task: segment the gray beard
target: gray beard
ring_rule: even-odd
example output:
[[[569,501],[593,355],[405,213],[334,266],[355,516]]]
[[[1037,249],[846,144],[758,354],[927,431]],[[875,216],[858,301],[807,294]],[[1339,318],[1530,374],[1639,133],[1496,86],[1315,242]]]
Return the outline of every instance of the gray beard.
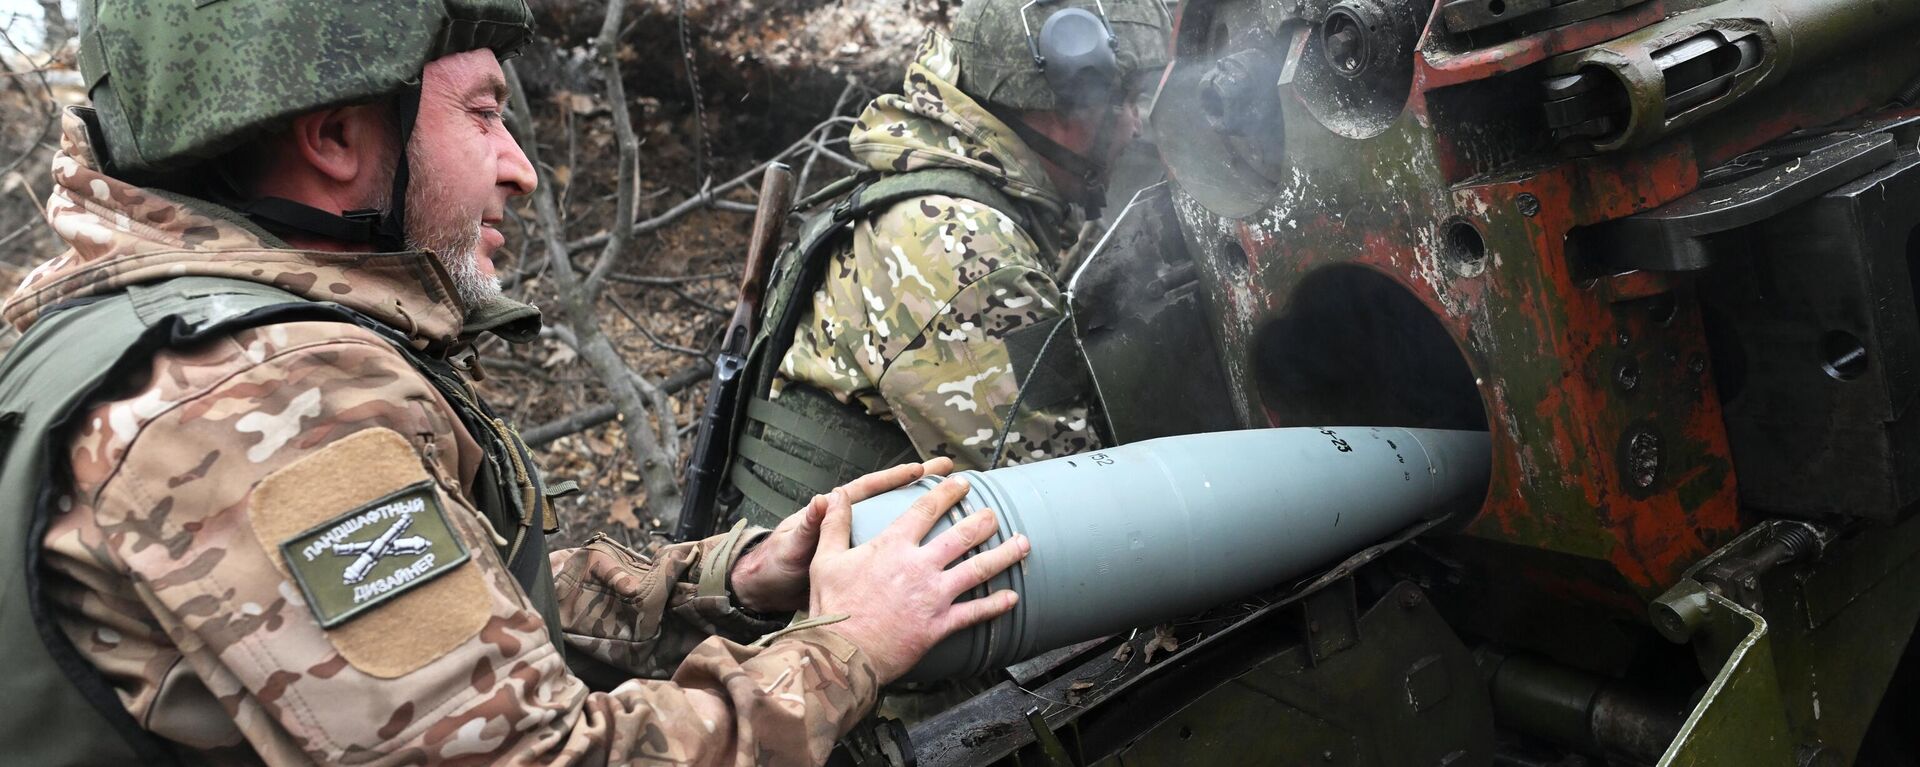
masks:
[[[451,278],[458,298],[465,307],[470,308],[492,301],[502,295],[501,283],[496,275],[486,273],[479,267],[477,250],[480,234],[480,224],[476,222],[458,232],[428,232],[416,217],[409,217],[407,224],[407,240],[410,247],[427,251],[435,255]]]
[[[441,200],[446,196],[440,186],[432,180],[423,179],[416,166],[410,175],[407,198],[406,242],[409,248],[427,251],[435,256],[452,280],[456,295],[464,308],[470,309],[492,301],[504,294],[498,276],[485,273],[477,263],[481,225],[475,216],[443,225],[419,214],[423,211],[441,212],[450,208]],[[385,215],[391,215],[391,183],[382,186],[379,195],[365,206],[380,211]]]

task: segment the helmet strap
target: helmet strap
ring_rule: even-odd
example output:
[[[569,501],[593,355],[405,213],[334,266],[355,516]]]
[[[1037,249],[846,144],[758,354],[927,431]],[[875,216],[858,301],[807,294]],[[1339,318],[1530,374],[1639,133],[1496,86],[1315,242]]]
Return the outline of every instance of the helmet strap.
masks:
[[[379,212],[370,209],[349,211],[342,214],[335,214],[284,198],[266,197],[243,203],[226,203],[230,207],[265,229],[280,235],[296,233],[316,236],[341,242],[375,244],[378,230]]]
[[[222,164],[213,165],[215,187],[205,191],[210,200],[227,206],[269,231],[279,234],[300,233],[337,241],[370,245],[382,252],[406,251],[405,201],[410,181],[408,147],[418,111],[421,84],[414,82],[395,94],[392,107],[397,131],[397,156],[388,212],[362,208],[337,214],[284,198],[266,197],[240,202],[239,186]]]
[[[1005,113],[988,105],[989,111],[1010,127],[1023,143],[1040,156],[1081,181],[1077,202],[1091,212],[1097,210],[1104,200],[1100,192],[1107,170],[1105,163],[1071,150],[1028,124],[1017,115]],[[1094,146],[1097,150],[1109,139],[1114,112],[1110,109],[1105,112],[1096,134]]]
[[[379,217],[376,227],[376,243],[382,250],[398,251],[407,249],[406,226],[406,208],[410,178],[409,144],[415,127],[421,96],[421,81],[415,80],[393,95],[393,111],[397,133],[397,159],[394,171],[388,213]]]

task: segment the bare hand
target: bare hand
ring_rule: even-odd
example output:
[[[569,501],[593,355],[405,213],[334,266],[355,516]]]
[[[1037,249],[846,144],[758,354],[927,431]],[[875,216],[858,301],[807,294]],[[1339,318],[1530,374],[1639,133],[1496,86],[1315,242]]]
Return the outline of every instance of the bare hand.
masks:
[[[965,479],[950,478],[922,497],[880,534],[860,546],[850,548],[852,500],[845,488],[827,496],[812,573],[811,615],[848,614],[850,618],[831,627],[868,655],[882,684],[898,679],[937,643],[958,630],[1004,615],[1017,603],[1017,593],[1005,589],[978,599],[955,603],[956,599],[1026,557],[1031,543],[1021,534],[948,570],[947,566],[992,536],[998,527],[991,509],[971,515],[923,546],[919,543],[945,513],[969,491]]]
[[[809,568],[817,548],[822,520],[828,511],[827,496],[815,496],[808,506],[787,517],[766,539],[736,562],[732,575],[733,590],[739,605],[755,612],[771,613],[793,612],[808,607]],[[843,487],[851,504],[909,484],[928,474],[945,474],[953,469],[949,458],[937,458],[922,464],[905,464],[863,476]]]

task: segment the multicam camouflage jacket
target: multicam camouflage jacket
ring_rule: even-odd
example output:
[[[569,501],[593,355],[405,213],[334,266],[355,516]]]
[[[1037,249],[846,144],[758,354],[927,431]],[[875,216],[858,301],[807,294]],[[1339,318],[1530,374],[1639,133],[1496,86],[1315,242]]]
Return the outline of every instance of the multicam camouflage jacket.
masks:
[[[446,401],[389,341],[361,327],[331,322],[285,322],[159,353],[124,393],[91,406],[67,452],[72,475],[53,478],[63,492],[45,536],[42,574],[58,627],[110,683],[134,719],[199,762],[292,764],[463,762],[777,764],[817,763],[875,701],[876,681],[866,656],[827,627],[795,630],[760,648],[734,643],[771,629],[696,584],[721,559],[714,540],[661,547],[650,559],[605,539],[550,555],[568,651],[626,671],[618,685],[595,691],[569,670],[533,602],[500,562],[494,532],[469,495],[481,453]],[[48,208],[52,225],[73,248],[32,272],[0,313],[23,331],[53,305],[174,276],[214,276],[265,283],[311,299],[338,302],[402,332],[421,353],[439,353],[457,341],[463,320],[444,272],[429,254],[336,254],[282,249],[262,232],[198,204],[129,185],[101,173],[80,116],[70,112]]]
[[[780,367],[773,394],[792,382],[806,383],[875,415],[896,420],[922,457],[949,456],[962,468],[986,469],[1027,370],[1017,365],[1006,340],[1017,331],[1057,320],[1065,311],[1054,271],[1061,232],[1024,231],[1011,216],[976,201],[931,195],[904,201],[857,224],[849,241],[838,249]],[[1065,203],[1049,181],[1039,158],[1002,122],[954,85],[961,67],[946,36],[933,31],[907,69],[903,93],[882,95],[869,105],[850,134],[850,149],[861,162],[886,173],[939,167],[963,169],[995,181],[1007,195],[1044,214],[1036,227],[1061,228]],[[1084,390],[1039,401],[1029,396],[1008,433],[1005,464],[1082,452],[1099,446]]]

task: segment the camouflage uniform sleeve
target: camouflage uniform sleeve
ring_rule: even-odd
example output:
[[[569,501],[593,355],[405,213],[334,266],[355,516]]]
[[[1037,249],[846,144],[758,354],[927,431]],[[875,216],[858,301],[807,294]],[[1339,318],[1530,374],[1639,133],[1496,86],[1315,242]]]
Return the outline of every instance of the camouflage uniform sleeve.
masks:
[[[710,570],[720,569],[720,583],[739,555],[770,533],[763,529],[746,530],[730,557],[720,550],[727,534],[701,541],[650,546],[645,555],[600,534],[580,548],[555,551],[550,554],[562,626],[570,652],[580,652],[631,675],[660,678],[669,675],[690,650],[711,635],[745,644],[783,627],[790,616],[760,616],[740,608],[727,593],[703,594],[699,586]]]
[[[1059,288],[1039,258],[1037,245],[1006,215],[977,202],[936,195],[900,203],[856,230],[850,279],[836,281],[828,290],[846,291],[832,300],[837,319],[848,326],[835,335],[845,358],[860,366],[922,456],[950,456],[963,467],[984,468],[991,459],[996,439],[1029,370],[1017,365],[1009,337],[1059,320],[1064,312]],[[1029,396],[1008,436],[1008,464],[1074,453],[1099,447],[1088,418],[1087,393],[1081,389],[1047,401]],[[1070,331],[1063,328],[1048,353],[1050,359],[1072,351]]]
[[[607,692],[595,692],[569,673],[535,610],[494,551],[496,534],[468,502],[457,471],[471,445],[436,392],[384,343],[359,330],[311,322],[250,332],[161,365],[143,393],[107,406],[75,443],[75,478],[98,528],[80,535],[110,571],[121,573],[207,698],[219,701],[248,745],[271,764],[434,762],[596,764],[651,760],[699,764],[816,764],[874,702],[877,682],[866,656],[826,627],[799,631],[760,649],[710,637],[693,650],[668,681],[632,679]],[[133,713],[149,724],[171,720],[164,694]],[[343,614],[332,610],[364,592],[378,598]],[[86,635],[87,626],[68,624],[69,634]]]

